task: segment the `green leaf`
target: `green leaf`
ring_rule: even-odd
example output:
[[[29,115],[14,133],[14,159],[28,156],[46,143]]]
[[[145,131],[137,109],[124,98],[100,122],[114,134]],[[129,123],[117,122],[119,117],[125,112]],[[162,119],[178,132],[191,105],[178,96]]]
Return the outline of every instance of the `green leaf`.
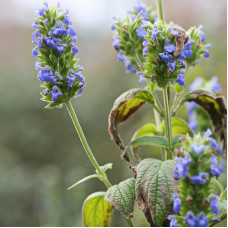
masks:
[[[179,143],[181,143],[180,138],[185,137],[185,135],[175,135],[172,140],[172,146],[174,146]]]
[[[115,185],[109,188],[107,192],[106,191],[105,200],[106,200],[112,204],[115,208],[116,209],[122,213],[125,217],[130,218],[133,216],[134,207],[135,197],[135,180],[134,178],[130,178],[126,180],[122,182],[121,182],[117,185]]]
[[[131,169],[135,172],[136,177],[135,188],[136,194],[136,198],[139,208],[141,209],[150,225],[151,226],[162,226],[166,221],[168,215],[172,213],[172,197],[174,193],[177,193],[177,181],[173,177],[175,165],[175,160],[168,160],[163,162],[159,160],[153,159],[146,159],[142,161],[136,166]]]
[[[120,136],[118,129],[118,125],[126,120],[133,114],[146,102],[152,105],[154,105],[154,103],[152,95],[146,90],[137,88],[138,89],[132,89],[124,93],[119,97],[117,98],[111,111],[109,117],[109,132],[113,140],[123,152],[125,150],[125,146]],[[128,161],[130,160],[128,154],[124,154],[124,158]]]
[[[191,137],[193,134],[190,128],[187,123],[183,120],[178,118],[172,118],[172,135],[174,136],[180,134],[186,135],[188,133]],[[161,125],[161,128],[163,132],[164,135],[165,133],[165,122],[163,121]]]
[[[184,89],[185,88],[177,83],[175,83],[175,87],[174,87],[176,92],[179,93],[181,93]]]
[[[100,166],[100,167],[103,172],[106,172],[106,170],[111,169],[112,169],[112,165],[114,165],[112,163],[108,163],[103,166]]]
[[[83,215],[83,221],[86,227],[108,227],[110,222],[113,210],[113,205],[108,202],[104,199],[105,193],[106,192],[96,192],[87,197],[85,201],[84,202],[82,211]]]
[[[147,124],[143,126],[136,131],[133,136],[131,140],[132,141],[133,141],[138,138],[145,136],[150,136],[159,134],[158,133],[158,131],[155,125],[153,124]],[[134,146],[132,149],[136,157],[136,153],[139,146]]]
[[[213,124],[213,130],[220,138],[221,143],[223,146],[223,152],[226,157],[227,147],[227,109],[226,105],[225,98],[221,96],[216,96],[212,93],[207,91],[199,90],[195,90],[185,96],[181,103],[181,105],[185,102],[192,101],[196,102],[199,105],[206,111],[208,115],[211,119]]]
[[[98,178],[98,179],[102,178],[102,176],[98,174],[92,174],[94,175],[90,175],[82,179],[71,186],[70,186],[67,190],[73,189],[72,188],[77,186],[78,185],[84,182],[93,178]]]
[[[168,143],[167,139],[161,136],[143,136],[145,137],[141,137],[134,140],[128,144],[127,148],[129,147],[145,145],[152,146],[156,146],[168,148]]]

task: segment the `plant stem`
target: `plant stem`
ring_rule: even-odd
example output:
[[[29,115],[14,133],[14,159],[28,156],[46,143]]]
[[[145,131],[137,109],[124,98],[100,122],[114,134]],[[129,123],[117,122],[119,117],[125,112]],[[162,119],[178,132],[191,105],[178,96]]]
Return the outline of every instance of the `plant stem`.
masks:
[[[157,0],[157,8],[160,21],[161,19],[164,23],[164,18],[163,7],[162,0]]]
[[[101,179],[108,189],[109,188],[111,187],[111,183],[109,181],[105,172],[101,170],[101,169],[89,146],[85,136],[83,132],[77,117],[72,105],[70,101],[67,101],[66,104],[68,111],[71,117],[73,123],[77,132],[81,142],[91,162],[97,171],[102,177]],[[132,227],[134,226],[131,220],[132,219],[129,219],[125,218],[129,226]]]
[[[99,174],[103,177],[102,180],[106,186],[108,188],[112,187],[104,171],[102,171],[99,165],[90,148],[81,127],[75,112],[70,101],[69,100],[66,104],[67,108],[72,120],[79,137],[82,144],[90,160],[95,168]]]
[[[168,140],[168,147],[169,145],[168,152],[168,159],[172,159],[172,129],[171,117],[170,108],[168,100],[168,86],[165,87],[163,91],[164,95],[165,114],[165,124],[166,136]]]
[[[176,93],[175,96],[171,110],[172,113],[173,111],[176,107],[178,103],[181,93]]]

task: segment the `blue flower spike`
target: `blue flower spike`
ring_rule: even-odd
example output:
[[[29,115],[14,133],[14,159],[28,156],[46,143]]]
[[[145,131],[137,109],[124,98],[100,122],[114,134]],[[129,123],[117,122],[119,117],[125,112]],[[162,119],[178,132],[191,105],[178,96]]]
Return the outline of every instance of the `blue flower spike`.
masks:
[[[214,217],[219,214],[219,199],[217,195],[212,194],[213,179],[218,177],[224,170],[223,161],[217,162],[219,154],[215,155],[216,151],[211,140],[212,131],[209,129],[202,135],[198,134],[193,137],[187,136],[181,141],[180,150],[175,158],[176,166],[174,172],[174,179],[179,180],[180,184],[177,186],[178,194],[174,194],[172,198],[173,202],[173,211],[175,214],[168,216],[170,223],[170,227],[187,227],[185,226],[194,227],[207,227],[216,222],[220,221],[220,217]]]
[[[85,80],[82,74],[83,68],[77,65],[78,47],[74,44],[77,40],[77,34],[68,15],[68,10],[61,9],[59,4],[50,8],[45,1],[42,8],[36,12],[36,19],[32,26],[35,30],[32,37],[32,43],[36,45],[32,52],[32,56],[37,58],[35,65],[36,70],[38,70],[37,78],[43,83],[44,90],[41,94],[43,100],[49,103],[45,108],[61,107],[62,104],[68,101],[75,96],[80,96],[85,86]]]

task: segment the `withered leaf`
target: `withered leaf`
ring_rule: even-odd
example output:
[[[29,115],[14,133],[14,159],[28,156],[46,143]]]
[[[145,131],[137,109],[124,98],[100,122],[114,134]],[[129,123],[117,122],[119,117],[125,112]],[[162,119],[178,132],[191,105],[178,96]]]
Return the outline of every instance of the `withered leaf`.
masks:
[[[109,117],[109,132],[113,141],[118,145],[122,152],[124,152],[125,148],[125,146],[120,136],[118,129],[118,124],[123,122],[126,120],[133,114],[146,102],[150,103],[152,105],[154,104],[152,95],[146,90],[137,88],[138,89],[132,89],[124,93],[119,97],[117,98],[111,111]],[[128,161],[129,161],[129,157],[128,153],[124,153],[123,158]]]

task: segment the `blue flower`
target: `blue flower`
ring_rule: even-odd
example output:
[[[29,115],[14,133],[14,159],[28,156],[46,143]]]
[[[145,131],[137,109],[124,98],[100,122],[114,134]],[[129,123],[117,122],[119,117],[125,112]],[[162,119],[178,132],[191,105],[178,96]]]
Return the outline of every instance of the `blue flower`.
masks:
[[[182,203],[180,197],[176,194],[174,194],[172,198],[173,200],[173,209],[176,214],[179,213],[180,209],[181,209]]]
[[[42,16],[45,14],[43,13],[49,10],[48,7],[48,5],[46,1],[42,4],[44,4],[44,7],[38,10],[36,13],[37,16]]]
[[[219,93],[222,92],[222,88],[220,84],[218,82],[218,77],[214,76],[214,78],[213,76],[210,82],[211,82],[211,88],[210,89],[211,91]]]
[[[193,212],[189,211],[188,210],[186,217],[185,216],[184,221],[186,221],[189,226],[192,227],[196,227],[197,225],[197,221],[198,221],[197,217],[194,216]]]
[[[55,77],[53,73],[48,66],[45,66],[44,69],[40,69],[42,70],[38,73],[37,77],[43,82],[52,82],[53,85],[56,85],[57,81],[57,78]]]
[[[119,62],[125,61],[126,59],[125,55],[120,53],[120,51],[117,51],[117,55],[118,61]]]
[[[194,176],[191,176],[192,183],[195,185],[200,185],[198,184],[205,185],[207,178],[208,180],[209,175],[210,174],[206,173],[199,172],[198,175]]]
[[[201,85],[203,81],[201,77],[196,77],[192,84],[189,86],[189,89],[192,91],[198,89]]]
[[[220,174],[219,170],[217,166],[217,159],[216,155],[214,155],[211,157],[210,172],[211,174],[218,177]]]
[[[69,27],[69,32],[72,37],[78,36],[77,35],[77,34],[75,30],[71,27]]]
[[[208,225],[208,221],[209,221],[207,217],[205,217],[205,213],[203,212],[202,211],[199,215],[198,221],[197,222],[197,226],[200,227],[207,227]]]
[[[184,155],[185,153],[185,158],[181,157],[175,157],[176,167],[175,165],[174,175],[174,179],[177,179],[182,178],[186,176],[188,171],[189,171],[189,164],[193,163],[192,162],[192,161],[188,153],[185,150]]]
[[[152,38],[151,39],[152,41],[156,39],[154,38],[156,38],[158,34],[162,34],[162,31],[161,31],[157,29],[156,28],[156,27],[155,28],[155,29],[150,31],[151,35],[152,33]],[[156,25],[153,25],[155,26],[156,26]]]
[[[146,81],[146,80],[144,76],[141,72],[137,71],[136,73],[139,77],[140,78],[138,82],[139,82],[140,85],[142,85],[142,82],[145,81]]]
[[[78,56],[78,49],[76,45],[72,44],[72,50],[75,55]]]
[[[64,21],[63,22],[67,25],[71,25],[72,23],[72,21],[70,21],[69,16],[65,16]]]
[[[79,89],[78,94],[79,98],[81,95],[81,94],[85,88],[85,85],[84,85]]]
[[[46,19],[42,22],[45,24],[48,24],[49,23],[48,19]]]
[[[170,61],[171,60],[173,56],[171,54],[165,53],[160,53],[159,55],[164,62],[166,63]]]
[[[216,148],[217,147],[217,143],[215,139],[210,137],[207,139],[210,141],[211,145],[211,147]]]
[[[60,19],[59,21],[57,21],[56,25],[50,29],[54,32],[52,33],[59,36],[66,35],[68,34],[68,31],[65,26],[62,26],[62,22],[63,23]]]
[[[124,59],[125,63],[125,69],[127,73],[135,73],[136,71],[133,64],[132,65],[129,59],[125,57],[125,61]]]
[[[210,207],[212,211],[214,214],[218,214],[219,213],[218,198],[219,197],[215,196],[211,198],[211,200]]]
[[[222,150],[223,152],[221,144],[219,142],[218,146],[217,151],[219,155],[223,155]]]
[[[224,172],[225,171],[224,166],[224,161],[220,161],[218,165],[218,168],[220,172]]]
[[[199,25],[198,29],[200,34],[200,39],[203,41],[205,41],[206,37],[203,31],[202,32],[203,26],[204,25]]]
[[[206,49],[211,48],[211,44],[207,44],[205,48],[205,50],[204,57],[207,58],[211,55],[210,54],[208,50]]]
[[[34,57],[38,55],[38,51],[37,53],[38,47],[35,47],[32,51],[32,56]]]
[[[120,38],[118,36],[114,35],[113,37],[114,41],[113,40],[113,45],[116,50],[120,50],[119,49]]]
[[[58,87],[57,86],[53,86],[52,89],[53,90],[48,93],[51,95],[52,95],[52,102],[56,100],[58,97],[62,96],[64,95],[60,92]]]
[[[193,149],[194,152],[198,155],[204,150],[209,148],[209,146],[201,145],[191,145],[190,148]]]
[[[184,75],[185,71],[181,71],[177,76],[177,78],[176,83],[177,83],[181,86],[185,87],[184,79]]]
[[[171,61],[166,64],[168,65],[170,70],[173,71],[175,70],[176,65],[176,61]]]
[[[149,51],[149,50],[146,46],[143,50],[143,56],[146,56]]]
[[[176,48],[176,46],[172,44],[169,44],[165,46],[164,49],[166,51],[170,53],[175,52]]]
[[[38,28],[38,24],[39,25],[37,21],[35,20],[33,24],[32,25],[33,28]]]
[[[137,36],[141,37],[139,38],[144,38],[145,35],[147,35],[147,31],[143,28],[145,28],[145,26],[146,25],[142,24],[139,29],[136,30]]]
[[[169,215],[168,218],[170,221],[170,227],[177,227],[177,222],[176,218],[172,215]]]

